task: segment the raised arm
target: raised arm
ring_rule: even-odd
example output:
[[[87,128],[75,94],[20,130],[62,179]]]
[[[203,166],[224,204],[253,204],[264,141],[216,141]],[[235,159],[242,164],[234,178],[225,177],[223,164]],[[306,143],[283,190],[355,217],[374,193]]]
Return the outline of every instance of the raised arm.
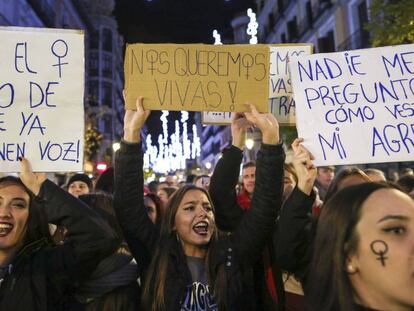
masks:
[[[312,190],[316,176],[316,169],[312,164],[313,156],[301,145],[302,139],[297,139],[292,143],[293,155],[293,163],[298,179],[297,185],[283,206],[278,223],[278,228],[276,252],[278,261],[283,269],[305,279],[311,258],[312,250],[312,236],[311,227],[312,223],[311,210],[315,197]]]
[[[32,172],[30,164],[27,159],[22,159],[22,167],[20,177],[23,182],[37,197],[47,217],[48,222],[51,223],[64,226],[67,230],[66,240],[64,245],[48,249],[46,258],[48,269],[50,273],[49,277],[63,282],[74,283],[85,279],[95,268],[98,262],[116,250],[119,246],[120,240],[104,219],[83,203],[50,181],[45,179],[44,174],[36,174]]]
[[[244,212],[237,203],[236,187],[240,172],[240,167],[243,157],[243,151],[246,129],[249,125],[249,123],[242,113],[237,113],[233,116],[231,125],[232,139],[232,146],[224,150],[222,157],[216,164],[210,183],[209,192],[215,208],[216,222],[220,229],[226,231],[234,231],[238,226],[242,218]]]
[[[240,258],[247,263],[252,263],[259,257],[267,239],[270,237],[282,202],[283,174],[283,166],[285,157],[282,145],[279,141],[279,127],[277,122],[272,114],[262,114],[258,113],[254,106],[250,105],[251,112],[245,114],[247,119],[261,130],[262,134],[262,146],[257,156],[256,171],[256,182],[252,202],[251,209],[245,212],[244,216],[238,228],[235,233],[231,238],[232,242],[235,246]]]
[[[140,132],[149,114],[143,107],[143,99],[139,98],[136,102],[136,110],[126,110],[124,120],[124,135],[121,144],[121,148],[117,151],[115,159],[115,179],[114,206],[119,223],[123,231],[124,235],[133,255],[138,262],[144,260],[147,264],[149,260],[148,257],[159,236],[159,232],[148,217],[143,198],[143,159]]]

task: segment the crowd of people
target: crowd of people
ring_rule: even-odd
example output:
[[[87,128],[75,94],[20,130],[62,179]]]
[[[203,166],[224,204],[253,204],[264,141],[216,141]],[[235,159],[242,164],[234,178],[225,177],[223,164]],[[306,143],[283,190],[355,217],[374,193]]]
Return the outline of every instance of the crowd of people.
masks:
[[[249,112],[234,114],[231,125],[232,141],[214,168],[213,174],[196,176],[193,181],[179,184],[170,176],[164,181],[145,184],[143,172],[143,154],[140,132],[151,111],[143,109],[143,98],[137,98],[135,110],[126,109],[124,121],[124,136],[115,159],[115,167],[102,174],[95,183],[85,174],[73,174],[63,189],[47,179],[45,174],[32,172],[29,160],[22,157],[19,178],[10,176],[0,177],[0,310],[215,310],[336,311],[381,310],[414,311],[414,173],[408,169],[396,182],[389,182],[383,172],[377,169],[342,168],[338,173],[332,166],[316,168],[313,163],[314,157],[302,144],[300,137],[292,143],[292,163],[285,163],[284,145],[279,136],[279,126],[273,115],[259,113],[253,104],[248,105]],[[242,163],[246,131],[253,126],[262,133],[262,143],[255,162]]]

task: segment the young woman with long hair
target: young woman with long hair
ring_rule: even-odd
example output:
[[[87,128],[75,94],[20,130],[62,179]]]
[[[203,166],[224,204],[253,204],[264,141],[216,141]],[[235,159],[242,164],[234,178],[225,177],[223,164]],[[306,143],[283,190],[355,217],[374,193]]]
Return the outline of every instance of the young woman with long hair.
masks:
[[[256,184],[251,210],[247,212],[238,228],[234,234],[221,236],[216,227],[214,209],[207,191],[192,185],[186,186],[176,191],[169,201],[160,230],[155,227],[147,217],[143,201],[143,158],[140,141],[140,131],[150,112],[143,109],[143,101],[140,97],[136,103],[137,111],[127,110],[125,116],[123,141],[116,156],[115,167],[115,209],[122,229],[134,256],[141,257],[147,254],[151,263],[143,277],[143,310],[251,310],[251,302],[254,298],[254,292],[244,292],[241,275],[245,267],[251,265],[260,256],[266,240],[272,232],[277,212],[275,205],[281,205],[284,155],[283,149],[279,141],[279,129],[276,119],[270,114],[259,114],[253,105],[249,105],[250,112],[245,113],[247,119],[262,131],[263,143],[257,159]]]
[[[307,288],[307,309],[314,311],[342,311],[377,310],[410,311],[414,309],[414,202],[409,196],[389,185],[376,183],[364,183],[346,188],[338,192],[324,205],[319,220]]]
[[[46,179],[44,174],[36,174],[32,172],[30,164],[27,159],[22,159],[22,172],[19,178],[8,176],[0,178],[0,310],[70,310],[70,299],[74,287],[88,277],[99,261],[114,251],[119,243],[118,238],[105,221],[80,201],[50,181]],[[55,246],[50,238],[48,223],[64,226],[67,230],[67,240],[64,245]]]

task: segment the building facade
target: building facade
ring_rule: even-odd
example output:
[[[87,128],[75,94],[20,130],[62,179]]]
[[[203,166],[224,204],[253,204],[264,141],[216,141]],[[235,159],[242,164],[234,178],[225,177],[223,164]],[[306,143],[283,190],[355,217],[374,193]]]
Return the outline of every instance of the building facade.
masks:
[[[6,26],[60,28],[73,29],[83,29],[85,33],[85,98],[84,102],[85,108],[85,121],[93,124],[103,136],[101,147],[94,161],[109,161],[112,154],[112,142],[119,141],[122,134],[123,110],[123,98],[122,94],[123,84],[123,55],[122,51],[123,41],[117,30],[117,24],[112,14],[115,4],[114,0],[85,1],[81,0],[1,0],[0,5],[0,25]]]

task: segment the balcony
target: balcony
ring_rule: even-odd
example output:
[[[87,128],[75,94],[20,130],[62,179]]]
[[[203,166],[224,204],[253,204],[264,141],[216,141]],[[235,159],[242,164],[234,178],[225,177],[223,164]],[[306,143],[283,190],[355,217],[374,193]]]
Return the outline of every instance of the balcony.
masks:
[[[371,46],[370,43],[370,37],[369,32],[361,28],[360,28],[351,35],[339,45],[338,45],[337,49],[338,51],[342,51],[358,49],[367,48]]]

